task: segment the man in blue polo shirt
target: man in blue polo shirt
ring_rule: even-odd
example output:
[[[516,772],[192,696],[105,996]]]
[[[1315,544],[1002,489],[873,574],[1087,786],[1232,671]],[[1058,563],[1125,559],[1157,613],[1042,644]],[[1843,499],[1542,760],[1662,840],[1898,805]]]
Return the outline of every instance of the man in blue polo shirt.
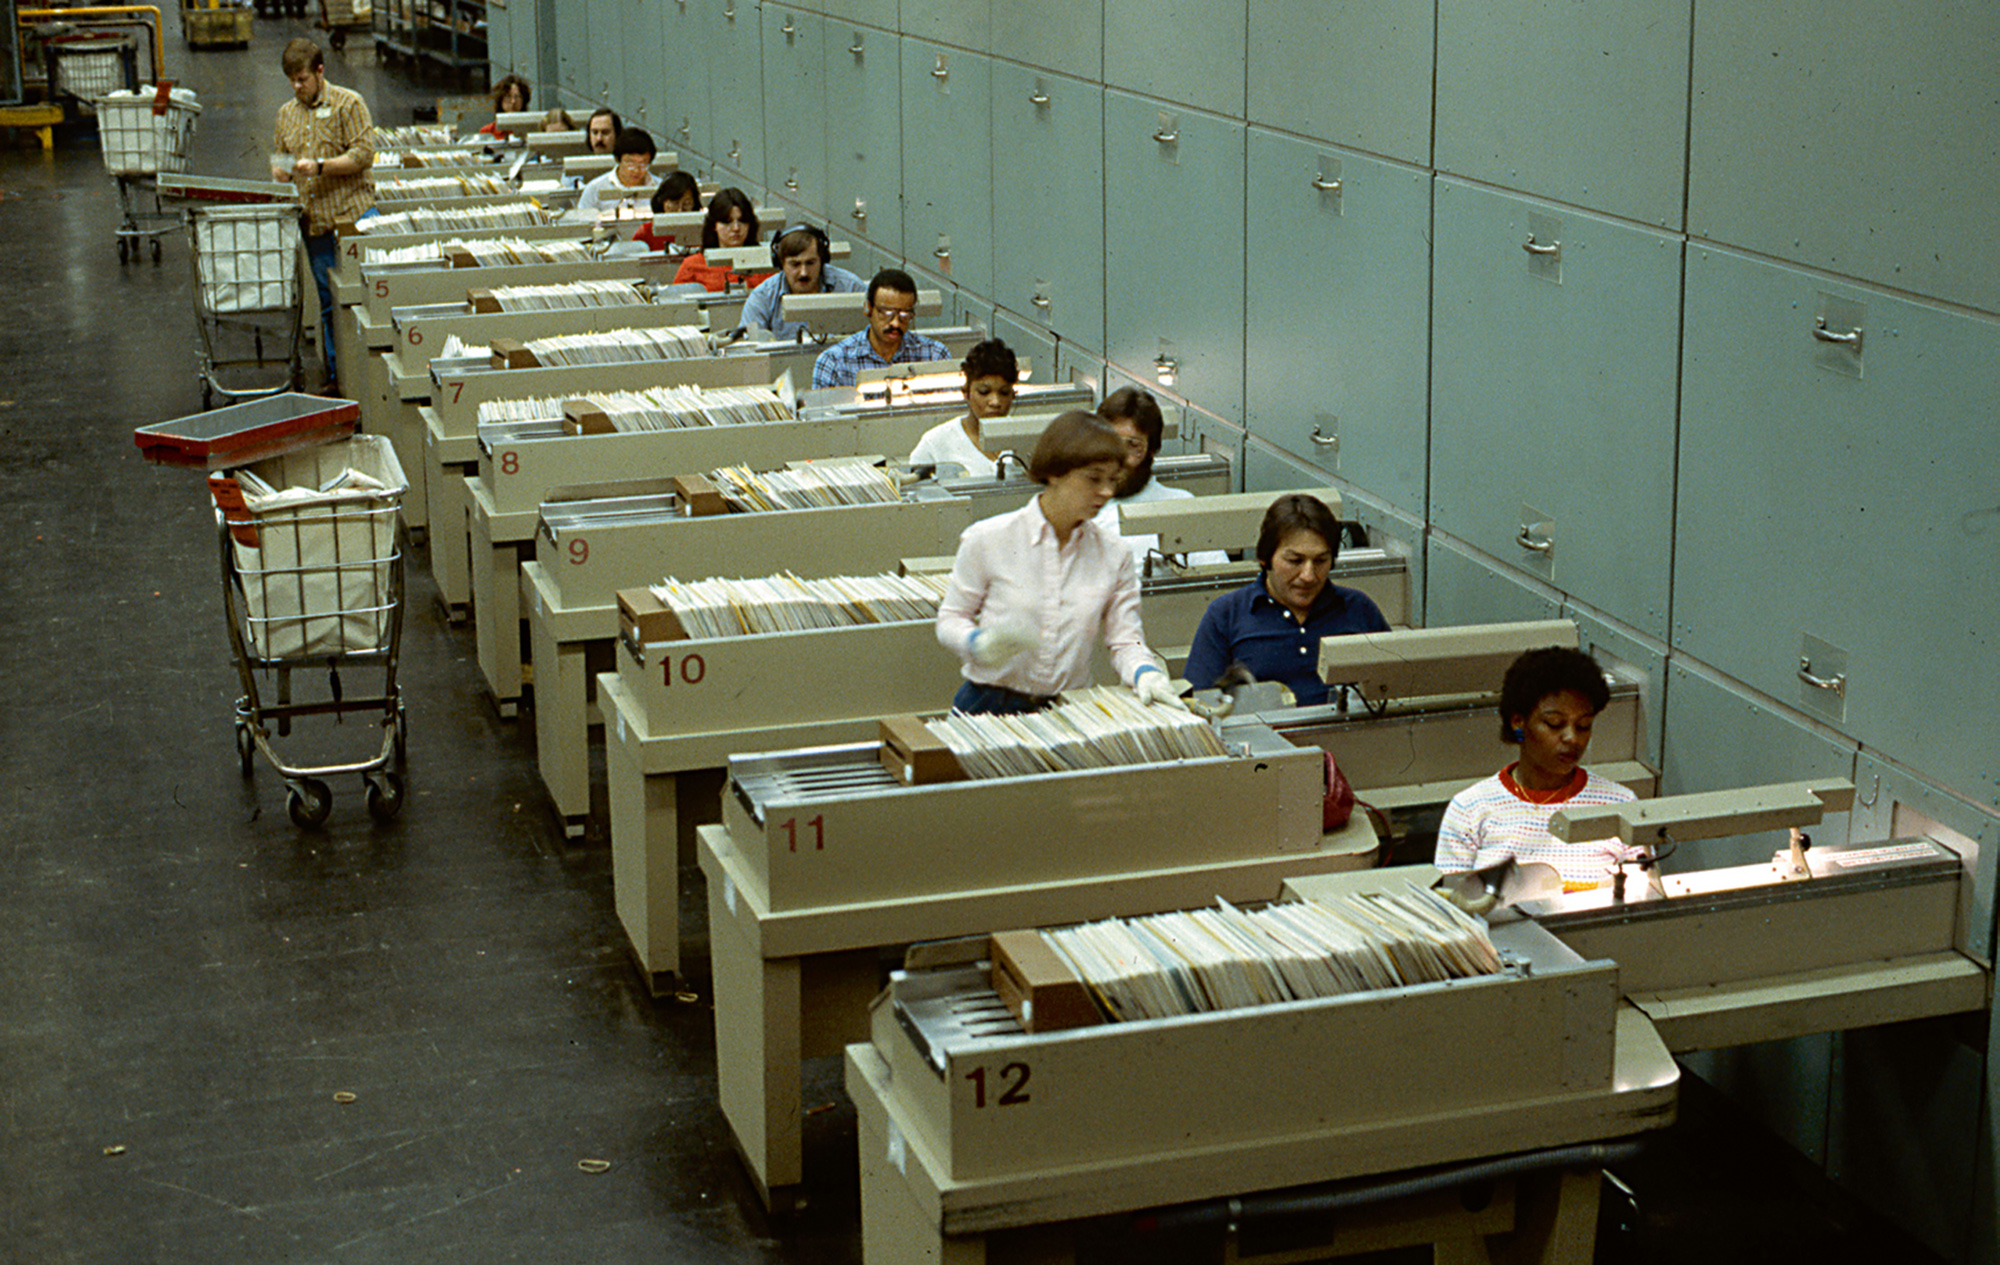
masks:
[[[786,320],[782,315],[782,302],[785,294],[847,293],[862,292],[866,285],[855,273],[831,264],[831,244],[826,234],[814,225],[800,224],[786,230],[772,241],[771,254],[779,270],[751,290],[743,307],[741,323],[745,328],[767,330],[776,340],[795,340],[808,329],[807,322]]]
[[[816,359],[812,382],[813,389],[855,385],[859,371],[902,363],[946,360],[949,351],[943,344],[911,331],[917,300],[917,285],[907,273],[894,268],[878,271],[867,287],[864,304],[868,326],[827,349]]]
[[[1319,641],[1327,636],[1389,630],[1375,602],[1360,591],[1327,583],[1340,539],[1340,523],[1322,501],[1308,495],[1286,494],[1271,504],[1261,526],[1255,555],[1264,570],[1256,580],[1211,602],[1197,628],[1184,673],[1196,689],[1210,688],[1232,664],[1240,663],[1259,681],[1278,681],[1289,687],[1301,707],[1325,703],[1329,690],[1317,675]]]

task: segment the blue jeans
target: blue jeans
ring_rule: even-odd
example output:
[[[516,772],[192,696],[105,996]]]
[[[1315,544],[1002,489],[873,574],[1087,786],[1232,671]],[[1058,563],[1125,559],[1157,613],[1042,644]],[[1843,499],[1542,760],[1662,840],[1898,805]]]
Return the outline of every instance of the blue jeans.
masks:
[[[318,234],[304,237],[309,264],[319,297],[323,349],[325,354],[327,380],[336,380],[337,372],[333,334],[333,298],[329,278],[338,256],[339,239],[335,233]],[[371,207],[357,219],[376,217],[380,212]]]
[[[964,681],[953,697],[954,710],[972,714],[1023,714],[1041,710],[1054,704],[1056,698],[1029,695],[997,685],[988,685]]]

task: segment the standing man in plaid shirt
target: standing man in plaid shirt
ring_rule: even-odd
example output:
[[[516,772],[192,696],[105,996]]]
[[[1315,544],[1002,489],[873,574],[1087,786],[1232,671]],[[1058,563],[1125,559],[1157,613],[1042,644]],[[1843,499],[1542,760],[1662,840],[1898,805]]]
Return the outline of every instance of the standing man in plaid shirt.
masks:
[[[326,83],[322,50],[311,40],[296,37],[285,46],[281,64],[296,96],[280,107],[276,121],[274,151],[295,158],[291,170],[279,176],[299,184],[307,222],[305,242],[311,269],[318,290],[329,394],[337,391],[329,275],[337,254],[336,225],[374,215],[373,165],[374,155],[373,123],[366,103],[354,92]]]

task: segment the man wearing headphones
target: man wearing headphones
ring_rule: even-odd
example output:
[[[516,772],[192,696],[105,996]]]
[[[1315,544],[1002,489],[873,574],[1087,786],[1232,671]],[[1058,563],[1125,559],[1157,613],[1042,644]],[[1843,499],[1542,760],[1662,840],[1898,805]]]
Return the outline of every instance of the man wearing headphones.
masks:
[[[793,227],[771,240],[772,263],[780,270],[753,288],[746,299],[741,319],[745,328],[768,330],[776,340],[794,339],[807,328],[805,322],[787,321],[781,317],[784,294],[848,293],[865,291],[865,282],[850,271],[830,264],[830,243],[826,234],[815,226],[802,224]]]

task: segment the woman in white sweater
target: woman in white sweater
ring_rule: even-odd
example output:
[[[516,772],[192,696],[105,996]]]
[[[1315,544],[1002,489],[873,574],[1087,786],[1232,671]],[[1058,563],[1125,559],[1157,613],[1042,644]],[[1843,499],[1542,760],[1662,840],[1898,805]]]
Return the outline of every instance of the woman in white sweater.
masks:
[[[983,447],[981,424],[986,419],[1004,417],[1010,412],[1015,398],[1018,367],[1016,355],[999,339],[989,339],[974,346],[961,366],[966,381],[962,389],[967,403],[967,413],[930,429],[919,440],[909,457],[909,465],[952,463],[963,467],[970,474],[988,473],[996,460]]]

